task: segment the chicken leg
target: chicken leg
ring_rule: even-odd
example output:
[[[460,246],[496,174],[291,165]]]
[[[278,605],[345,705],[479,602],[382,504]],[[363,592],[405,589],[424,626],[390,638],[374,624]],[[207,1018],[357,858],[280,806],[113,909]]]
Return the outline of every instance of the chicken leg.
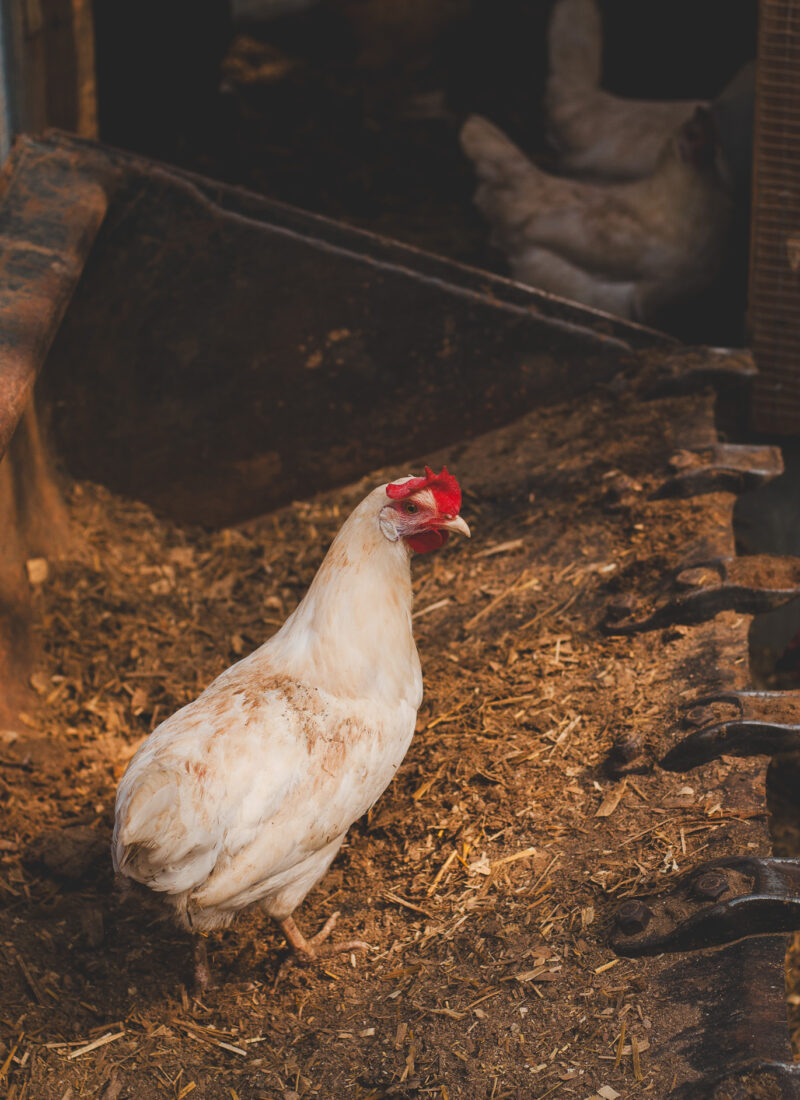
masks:
[[[205,992],[211,983],[211,978],[205,937],[201,934],[197,934],[194,940],[194,978],[196,991],[202,994]]]
[[[338,944],[329,944],[322,946],[338,922],[340,914],[337,910],[327,920],[320,931],[308,939],[301,932],[291,915],[278,923],[295,955],[310,961],[320,958],[357,950],[369,950],[370,945],[361,940],[353,940]]]

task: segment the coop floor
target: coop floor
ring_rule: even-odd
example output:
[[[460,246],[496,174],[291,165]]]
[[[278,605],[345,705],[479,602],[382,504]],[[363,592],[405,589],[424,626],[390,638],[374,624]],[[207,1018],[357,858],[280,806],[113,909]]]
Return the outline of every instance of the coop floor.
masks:
[[[762,791],[734,800],[726,780],[754,764],[730,759],[685,777],[655,770],[612,781],[603,766],[613,740],[633,734],[645,746],[674,720],[677,696],[693,689],[674,672],[682,664],[704,674],[692,656],[691,632],[608,638],[596,628],[609,594],[645,558],[661,567],[706,532],[707,505],[650,501],[655,461],[670,453],[670,426],[693,414],[692,397],[637,403],[597,396],[540,412],[445,455],[466,490],[464,512],[475,537],[413,562],[416,630],[426,682],[416,737],[395,781],[370,814],[353,826],[342,854],[296,915],[302,929],[315,932],[333,910],[342,910],[338,936],[366,938],[370,952],[278,973],[285,949],[277,930],[255,912],[207,942],[215,983],[201,998],[192,994],[190,940],[112,881],[108,848],[116,785],[131,754],[156,724],[198,693],[217,673],[271,635],[301,597],[339,524],[380,472],[357,485],[291,506],[240,528],[211,532],[179,527],[92,484],[72,484],[67,493],[81,552],[78,560],[52,563],[49,577],[34,593],[43,654],[31,682],[38,700],[0,744],[2,955],[0,979],[0,1072],[15,1098],[258,1098],[342,1100],[406,1096],[499,1100],[506,1098],[656,1096],[687,1067],[664,1060],[662,1038],[698,1023],[696,1007],[663,1009],[650,980],[660,962],[618,959],[606,945],[613,899],[661,886],[721,843],[724,850],[766,851]]]

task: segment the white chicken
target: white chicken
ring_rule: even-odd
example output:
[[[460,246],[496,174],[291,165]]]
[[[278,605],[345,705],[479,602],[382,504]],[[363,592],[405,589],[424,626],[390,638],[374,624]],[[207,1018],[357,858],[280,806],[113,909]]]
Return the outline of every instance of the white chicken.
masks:
[[[546,103],[549,133],[565,170],[607,179],[633,179],[645,176],[652,172],[667,141],[683,123],[690,119],[701,102],[693,100],[657,101],[622,98],[601,88],[603,42],[601,17],[596,0],[557,0],[551,17],[548,39],[550,68],[547,85]]]
[[[440,548],[450,532],[471,533],[460,513],[461,493],[456,479],[444,469],[436,476],[427,466],[424,474],[377,487],[356,508],[339,531],[302,602],[268,642],[220,675],[200,696],[161,724],[134,755],[118,787],[112,858],[117,871],[165,895],[183,926],[200,931],[227,925],[239,909],[258,903],[278,923],[293,950],[306,958],[368,946],[359,941],[321,948],[339,914],[334,914],[316,936],[305,939],[291,916],[314,884],[325,874],[352,823],[369,809],[392,780],[410,744],[422,695],[422,677],[411,625],[410,555]],[[209,980],[204,948],[199,940],[196,977],[202,986]]]
[[[492,226],[494,242],[506,253],[515,279],[602,310],[644,323],[657,324],[675,305],[708,288],[719,274],[733,213],[733,200],[719,169],[714,118],[709,111],[702,107],[666,142],[653,172],[643,179],[615,184],[599,184],[553,176],[541,171],[494,125],[478,115],[468,119],[461,132],[462,148],[473,162],[480,183],[474,201]]]

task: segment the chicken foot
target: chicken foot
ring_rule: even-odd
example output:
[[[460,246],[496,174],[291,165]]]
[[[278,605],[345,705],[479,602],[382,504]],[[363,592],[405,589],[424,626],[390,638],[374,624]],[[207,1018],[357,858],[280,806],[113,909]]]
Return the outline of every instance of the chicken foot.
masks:
[[[361,940],[353,940],[337,944],[329,944],[322,946],[338,922],[340,912],[336,911],[327,920],[320,931],[308,939],[301,932],[291,915],[278,923],[295,955],[310,961],[320,958],[357,950],[369,950],[370,945]]]
[[[320,931],[308,939],[304,936],[291,916],[278,923],[295,955],[309,961],[358,950],[369,950],[370,945],[361,940],[352,940],[336,944],[324,944],[338,922],[341,913],[337,910],[327,920]],[[200,994],[204,993],[212,983],[205,936],[201,933],[194,937],[194,976],[195,990]]]
[[[199,993],[204,993],[211,983],[211,977],[205,938],[201,933],[194,938],[194,974],[195,988]]]

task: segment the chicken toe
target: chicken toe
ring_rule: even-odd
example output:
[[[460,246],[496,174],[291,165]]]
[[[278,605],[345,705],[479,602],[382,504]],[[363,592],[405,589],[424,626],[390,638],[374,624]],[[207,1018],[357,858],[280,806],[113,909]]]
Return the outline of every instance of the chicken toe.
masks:
[[[340,914],[337,910],[328,919],[320,931],[308,939],[304,936],[291,916],[278,923],[295,955],[310,961],[343,953],[358,950],[369,950],[370,945],[361,940],[353,940],[335,944],[326,944],[325,942],[337,924]]]

